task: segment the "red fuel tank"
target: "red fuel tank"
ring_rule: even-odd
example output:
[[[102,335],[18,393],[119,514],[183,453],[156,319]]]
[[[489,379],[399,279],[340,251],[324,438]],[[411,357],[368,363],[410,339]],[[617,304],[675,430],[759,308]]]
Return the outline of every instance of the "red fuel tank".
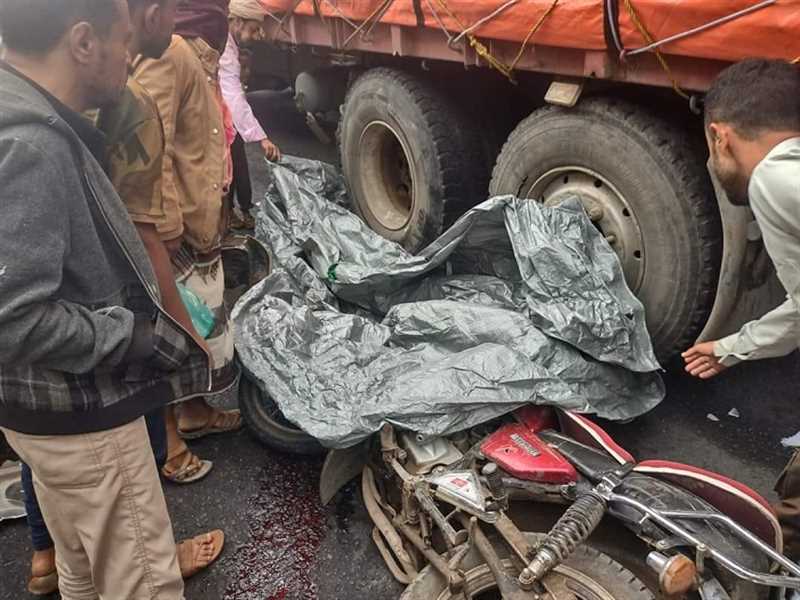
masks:
[[[531,432],[535,433],[547,429],[558,429],[558,419],[554,408],[547,406],[527,405],[514,412],[514,416],[516,420],[527,427]]]
[[[564,484],[577,481],[577,473],[574,467],[556,451],[548,446],[544,441],[522,424],[510,424],[504,426],[487,438],[481,447],[481,451],[486,458],[496,463],[505,471],[518,478],[541,483]]]

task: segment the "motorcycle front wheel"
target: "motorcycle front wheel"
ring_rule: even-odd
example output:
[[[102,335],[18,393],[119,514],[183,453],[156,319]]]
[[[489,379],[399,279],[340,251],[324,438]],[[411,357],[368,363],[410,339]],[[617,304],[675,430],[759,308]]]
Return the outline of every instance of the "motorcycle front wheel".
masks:
[[[300,429],[284,417],[274,400],[261,390],[247,375],[243,374],[240,382],[239,397],[239,405],[243,419],[247,427],[260,442],[273,449],[284,453],[304,455],[321,455],[325,450],[317,440]]]
[[[606,555],[588,546],[578,546],[574,553],[545,578],[543,583],[550,593],[546,600],[655,600],[654,596],[639,579],[624,567]],[[490,570],[477,550],[473,548],[460,565],[465,574],[467,600],[500,600],[501,596]],[[407,588],[399,600],[462,600],[464,595],[450,591],[444,577],[430,565],[423,569],[414,581]],[[537,545],[544,536],[540,534],[525,533],[532,544]],[[505,559],[502,564],[509,573],[513,568],[511,559]]]

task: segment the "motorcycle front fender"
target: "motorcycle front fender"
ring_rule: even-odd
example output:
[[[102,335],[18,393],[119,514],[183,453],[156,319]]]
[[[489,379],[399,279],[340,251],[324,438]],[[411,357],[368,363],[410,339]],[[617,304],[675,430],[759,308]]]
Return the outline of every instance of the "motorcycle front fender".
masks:
[[[368,452],[366,442],[346,449],[334,449],[329,451],[324,462],[320,478],[319,490],[322,503],[326,506],[344,486],[361,474],[367,462]]]

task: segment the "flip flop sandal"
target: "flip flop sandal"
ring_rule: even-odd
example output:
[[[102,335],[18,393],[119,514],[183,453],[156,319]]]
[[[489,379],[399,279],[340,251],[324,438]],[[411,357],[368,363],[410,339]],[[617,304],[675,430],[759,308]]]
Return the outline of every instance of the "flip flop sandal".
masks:
[[[220,530],[215,530],[208,533],[197,536],[191,539],[180,542],[177,547],[179,565],[182,553],[185,559],[188,553],[188,558],[192,565],[185,569],[181,565],[181,574],[184,579],[188,579],[192,577],[215,562],[223,550],[225,539],[224,533]],[[212,554],[206,564],[198,563],[195,553],[195,546],[203,544],[210,537],[213,548]]]
[[[243,425],[242,418],[239,410],[221,411],[213,407],[209,418],[205,425],[197,429],[185,430],[178,427],[178,433],[184,440],[195,440],[210,435],[238,431]]]
[[[193,454],[187,446],[181,451],[168,458],[166,464],[162,467],[161,472],[162,476],[169,481],[178,484],[189,484],[200,480],[207,476],[213,466],[212,461],[201,459]],[[184,456],[180,466],[176,469],[169,469],[168,466],[172,461],[180,456]]]

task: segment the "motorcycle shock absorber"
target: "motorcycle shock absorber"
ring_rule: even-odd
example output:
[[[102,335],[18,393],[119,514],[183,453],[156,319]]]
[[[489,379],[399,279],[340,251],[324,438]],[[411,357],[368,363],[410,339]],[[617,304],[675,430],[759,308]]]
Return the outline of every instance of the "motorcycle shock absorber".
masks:
[[[519,583],[525,589],[529,589],[555,567],[569,557],[582,542],[586,541],[599,524],[605,514],[607,503],[603,496],[595,489],[578,498],[564,513],[544,539],[530,563],[522,572],[519,577]]]

